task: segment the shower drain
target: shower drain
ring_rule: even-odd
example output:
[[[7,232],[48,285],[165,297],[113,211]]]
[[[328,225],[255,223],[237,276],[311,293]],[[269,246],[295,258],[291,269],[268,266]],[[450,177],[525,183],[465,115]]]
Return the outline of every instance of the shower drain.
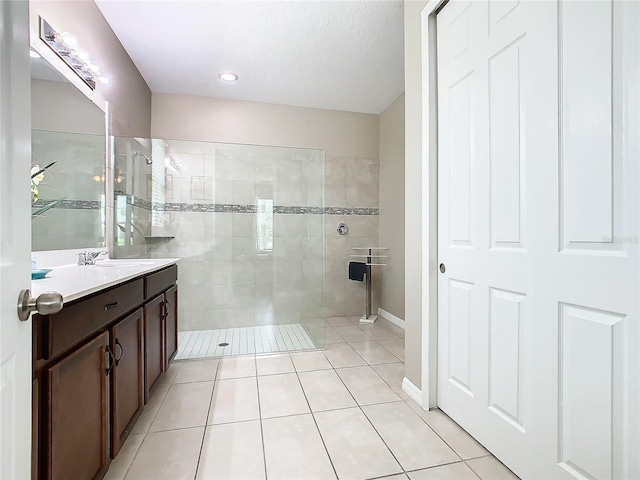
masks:
[[[229,345],[229,343],[225,342],[221,343],[217,346],[224,347],[225,347]]]

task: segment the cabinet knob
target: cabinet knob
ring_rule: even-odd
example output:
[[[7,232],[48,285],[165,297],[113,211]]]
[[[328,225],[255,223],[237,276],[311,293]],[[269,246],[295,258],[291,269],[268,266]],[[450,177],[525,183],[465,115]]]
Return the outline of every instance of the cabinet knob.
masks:
[[[37,312],[43,315],[48,315],[58,313],[63,307],[64,303],[62,295],[57,292],[44,292],[36,298],[33,298],[29,289],[25,289],[20,292],[18,300],[17,309],[18,316],[21,321],[26,321],[32,312]]]

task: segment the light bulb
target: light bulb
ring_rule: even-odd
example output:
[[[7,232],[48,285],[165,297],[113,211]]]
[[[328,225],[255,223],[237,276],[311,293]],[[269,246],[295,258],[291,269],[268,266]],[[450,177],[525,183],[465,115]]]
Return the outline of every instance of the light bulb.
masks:
[[[95,63],[91,63],[88,68],[94,75],[99,75],[100,73],[100,69],[99,65]]]
[[[77,47],[78,43],[77,37],[73,34],[69,32],[64,32],[60,35],[64,44],[71,49],[75,49]]]
[[[237,81],[239,77],[238,76],[237,74],[230,72],[223,72],[225,73],[221,73],[218,75],[220,79],[224,81],[229,83]]]
[[[87,50],[82,48],[78,48],[76,51],[76,55],[78,59],[79,59],[85,63],[89,63],[89,54]]]

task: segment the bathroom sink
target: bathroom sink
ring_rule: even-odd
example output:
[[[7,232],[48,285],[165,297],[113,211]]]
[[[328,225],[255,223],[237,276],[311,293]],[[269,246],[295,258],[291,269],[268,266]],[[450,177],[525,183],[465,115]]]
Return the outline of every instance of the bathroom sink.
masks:
[[[107,259],[103,260],[96,261],[95,266],[102,267],[120,268],[135,267],[150,265],[154,265],[154,261],[136,260],[121,260]]]

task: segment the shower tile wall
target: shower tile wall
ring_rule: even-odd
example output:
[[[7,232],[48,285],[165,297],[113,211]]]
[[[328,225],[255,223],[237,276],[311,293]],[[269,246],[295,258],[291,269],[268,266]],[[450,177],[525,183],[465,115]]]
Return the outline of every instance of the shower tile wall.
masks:
[[[324,249],[323,226],[323,153],[319,151],[278,148],[204,144],[167,141],[167,155],[176,167],[167,175],[168,182],[165,218],[176,237],[154,249],[153,257],[174,256],[183,258],[180,263],[181,330],[195,330],[291,323],[323,316],[323,259]]]
[[[349,255],[360,253],[351,249],[355,247],[378,246],[379,168],[379,160],[338,157],[329,157],[326,161],[325,189],[327,207],[364,207],[369,215],[337,215],[329,214],[325,216],[326,248],[325,272],[326,276],[325,308],[327,316],[362,315],[365,310],[365,298],[364,283],[348,280],[348,260],[356,260]],[[373,313],[377,312],[380,286],[380,267],[373,267]],[[339,223],[346,223],[349,227],[349,234],[343,237],[337,233],[336,229]]]
[[[197,330],[283,323],[294,323],[326,316],[363,314],[365,307],[364,283],[347,280],[347,267],[353,247],[374,246],[378,244],[378,204],[379,166],[377,160],[336,157],[323,158],[324,152],[316,150],[232,145],[166,140],[166,172],[163,211],[158,213],[175,239],[148,239],[141,252],[156,257],[180,257],[180,330]],[[271,200],[276,207],[272,225],[272,251],[259,251],[261,232],[258,226],[258,199]],[[374,269],[374,313],[379,299],[379,271]],[[351,228],[347,236],[337,235],[336,228],[342,221]]]

